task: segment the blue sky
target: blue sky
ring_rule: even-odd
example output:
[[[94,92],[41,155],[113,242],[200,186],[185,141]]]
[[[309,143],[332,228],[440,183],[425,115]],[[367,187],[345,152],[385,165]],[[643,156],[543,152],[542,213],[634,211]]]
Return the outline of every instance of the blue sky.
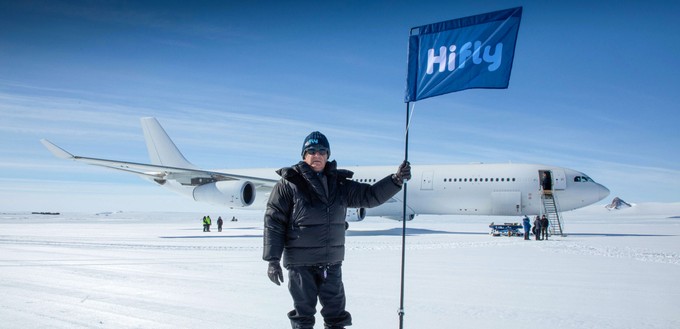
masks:
[[[237,1],[207,2],[147,1],[0,1],[0,211],[202,210],[215,208],[192,202],[133,176],[53,158],[38,141],[44,137],[78,155],[143,162],[149,161],[138,118],[155,115],[189,160],[203,168],[283,167],[298,161],[302,140],[310,131],[319,130],[329,137],[334,156],[340,165],[398,165],[404,155],[406,47],[410,27],[523,5],[524,9],[509,89],[499,90],[468,90],[416,102],[410,133],[409,158],[413,164],[486,162],[544,163],[583,171],[628,202],[680,202],[680,135],[677,131],[680,78],[677,61],[680,56],[680,25],[676,22],[680,4],[663,1],[573,1],[562,3],[539,1],[414,1],[389,3],[366,1],[319,2]]]

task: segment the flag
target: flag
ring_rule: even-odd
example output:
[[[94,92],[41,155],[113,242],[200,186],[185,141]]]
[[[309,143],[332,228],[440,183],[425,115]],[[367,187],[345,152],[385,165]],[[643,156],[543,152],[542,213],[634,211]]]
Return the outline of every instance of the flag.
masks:
[[[409,38],[407,84],[405,102],[411,102],[456,91],[474,88],[485,88],[500,89],[508,87],[522,11],[522,6],[509,9],[451,20],[412,28]]]

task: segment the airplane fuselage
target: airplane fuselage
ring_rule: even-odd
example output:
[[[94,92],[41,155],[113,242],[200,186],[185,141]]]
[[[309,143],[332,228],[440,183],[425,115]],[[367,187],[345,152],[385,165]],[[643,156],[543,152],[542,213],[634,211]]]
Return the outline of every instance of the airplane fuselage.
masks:
[[[608,189],[595,182],[583,173],[566,168],[534,164],[518,164],[509,163],[505,164],[426,165],[412,165],[412,180],[408,183],[407,202],[409,215],[425,214],[492,215],[506,216],[542,214],[542,195],[541,176],[542,172],[549,172],[551,177],[552,192],[558,203],[560,212],[581,208],[604,199],[609,193]],[[396,168],[385,166],[343,167],[354,172],[353,180],[371,184],[394,172]],[[399,193],[388,202],[378,207],[366,210],[366,216],[385,216],[395,218],[401,217],[403,193]],[[254,176],[275,180],[279,179],[273,167],[262,169],[234,169],[213,171],[248,176]],[[256,194],[255,201],[247,208],[254,209],[264,209],[269,195],[269,189],[260,189]],[[193,195],[193,186],[173,186],[175,190],[184,194]],[[231,206],[231,202],[225,201],[224,205]]]

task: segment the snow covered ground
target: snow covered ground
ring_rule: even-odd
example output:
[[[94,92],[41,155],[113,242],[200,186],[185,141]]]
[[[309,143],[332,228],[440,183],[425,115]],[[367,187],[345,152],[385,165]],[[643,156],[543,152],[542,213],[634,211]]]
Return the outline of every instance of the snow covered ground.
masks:
[[[138,213],[35,215],[27,213],[0,214],[0,328],[290,328],[285,314],[293,307],[286,288],[273,285],[266,276],[266,263],[261,260],[262,233],[260,212],[239,213],[239,222],[230,222],[225,214],[225,231],[204,233],[200,221],[203,214],[183,213]],[[408,223],[404,328],[680,328],[680,217],[680,203],[670,204],[642,204],[612,212],[599,205],[564,214],[568,236],[530,242],[517,238],[489,236],[488,223],[521,220],[512,218],[437,216],[421,216]],[[352,223],[348,232],[346,260],[343,269],[350,311],[356,328],[398,328],[401,243],[401,222],[369,217],[364,222]],[[317,316],[317,329],[323,321]],[[210,214],[214,222],[219,214]]]

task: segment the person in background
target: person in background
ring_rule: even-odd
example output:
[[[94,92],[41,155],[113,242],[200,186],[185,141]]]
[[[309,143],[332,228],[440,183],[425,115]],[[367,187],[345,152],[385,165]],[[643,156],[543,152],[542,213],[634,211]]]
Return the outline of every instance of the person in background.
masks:
[[[219,216],[217,222],[218,228],[218,232],[222,232],[223,221],[221,217],[222,216]]]
[[[552,182],[550,174],[548,171],[542,173],[541,184],[542,189],[544,194],[552,194]]]
[[[548,233],[549,221],[546,216],[545,214],[544,214],[541,219],[541,227],[542,239],[548,240]]]
[[[396,173],[388,175],[372,185],[352,180],[353,172],[346,170],[338,169],[336,161],[328,161],[330,154],[329,142],[322,133],[315,130],[304,139],[301,155],[303,159],[295,165],[277,170],[281,178],[273,188],[267,204],[264,219],[263,258],[268,264],[268,278],[278,286],[284,281],[280,262],[288,271],[288,288],[295,308],[287,314],[293,328],[305,329],[314,327],[317,299],[321,303],[325,329],[339,329],[352,324],[351,314],[345,310],[346,300],[341,271],[345,253],[346,208],[366,208],[375,207],[387,201],[401,190],[403,182],[411,178],[410,165],[406,160],[399,166]]]
[[[530,240],[530,233],[531,225],[529,217],[528,217],[525,215],[522,221],[524,233],[524,240]]]
[[[202,220],[203,228],[203,232],[207,232],[208,231],[207,220],[206,216],[203,216]]]
[[[535,240],[541,240],[541,218],[537,215],[534,221],[534,230],[533,232],[535,236]]]

